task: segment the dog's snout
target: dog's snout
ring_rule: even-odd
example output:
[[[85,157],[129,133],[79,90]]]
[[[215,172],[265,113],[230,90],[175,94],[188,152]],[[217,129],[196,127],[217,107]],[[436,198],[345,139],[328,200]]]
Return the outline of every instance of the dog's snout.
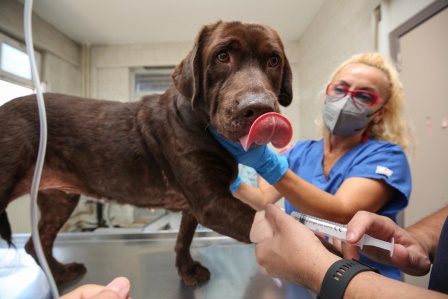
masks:
[[[261,115],[268,112],[277,112],[276,105],[275,107],[274,101],[265,95],[255,94],[251,94],[247,96],[242,100],[241,100],[238,106],[238,114],[247,120],[250,120],[258,118]]]

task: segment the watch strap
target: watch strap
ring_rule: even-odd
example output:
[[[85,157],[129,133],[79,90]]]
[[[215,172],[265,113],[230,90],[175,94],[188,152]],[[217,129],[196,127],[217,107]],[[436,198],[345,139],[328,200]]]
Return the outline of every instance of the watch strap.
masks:
[[[354,259],[352,260],[343,259],[335,262],[327,271],[322,283],[321,289],[318,298],[323,299],[342,299],[348,284],[353,277],[357,274],[361,272],[368,271],[373,271],[379,274],[378,270],[363,263]]]

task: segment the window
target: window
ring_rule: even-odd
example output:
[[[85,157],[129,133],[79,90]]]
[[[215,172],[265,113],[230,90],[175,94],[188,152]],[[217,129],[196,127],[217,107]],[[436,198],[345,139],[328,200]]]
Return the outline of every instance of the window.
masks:
[[[33,84],[30,64],[25,45],[7,36],[0,33],[0,79],[13,83],[28,87],[33,89]],[[38,72],[40,71],[41,57],[40,53],[35,51],[35,56]]]
[[[0,91],[1,89],[0,98],[0,106],[13,99],[19,97],[31,94],[33,93],[33,89],[25,87],[5,81],[1,80],[0,80]]]
[[[31,72],[30,61],[28,55],[24,52],[6,43],[2,43],[1,48],[1,61],[0,65],[2,70],[9,73],[27,80],[32,80],[32,76]]]
[[[171,86],[173,82],[171,76],[175,66],[163,66],[161,67],[149,67],[137,68],[132,70],[133,74],[130,78],[133,78],[133,84],[130,84],[133,88],[131,96],[134,100],[139,100],[143,95],[152,94],[162,94]]]

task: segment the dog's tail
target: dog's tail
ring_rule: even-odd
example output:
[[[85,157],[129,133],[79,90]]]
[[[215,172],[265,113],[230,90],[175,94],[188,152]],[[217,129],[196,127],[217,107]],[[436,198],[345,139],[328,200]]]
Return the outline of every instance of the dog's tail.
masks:
[[[15,247],[12,241],[12,233],[9,221],[7,215],[6,211],[2,211],[4,212],[0,212],[0,237],[5,240],[10,248],[12,246]]]

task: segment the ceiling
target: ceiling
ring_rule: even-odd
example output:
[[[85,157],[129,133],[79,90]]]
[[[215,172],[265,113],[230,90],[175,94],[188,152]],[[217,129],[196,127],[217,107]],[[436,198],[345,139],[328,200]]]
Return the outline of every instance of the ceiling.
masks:
[[[34,12],[68,36],[77,42],[89,44],[117,44],[192,41],[202,25],[214,22],[221,19],[226,21],[237,20],[267,24],[277,29],[284,41],[297,41],[306,29],[319,9],[326,0],[228,0],[224,1],[208,0],[66,0],[35,0],[33,4]]]

